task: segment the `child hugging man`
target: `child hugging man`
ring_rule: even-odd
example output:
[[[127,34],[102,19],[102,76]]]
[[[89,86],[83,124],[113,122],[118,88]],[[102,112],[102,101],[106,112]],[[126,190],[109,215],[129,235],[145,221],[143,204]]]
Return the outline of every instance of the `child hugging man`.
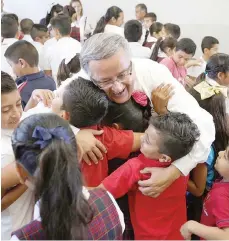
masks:
[[[181,176],[167,189],[156,199],[143,195],[138,189],[138,181],[149,178],[139,172],[146,167],[153,167],[164,168],[169,166],[174,161],[188,154],[191,150],[198,139],[200,134],[198,128],[187,115],[179,113],[171,112],[170,113],[152,118],[149,123],[149,126],[141,140],[141,154],[137,157],[129,160],[118,169],[105,179],[99,187],[107,190],[116,198],[120,197],[127,193],[129,196],[129,204],[131,220],[134,230],[135,239],[140,240],[146,239],[151,240],[181,240],[182,237],[179,231],[180,227],[186,222],[186,201],[185,196],[187,188],[188,177]]]

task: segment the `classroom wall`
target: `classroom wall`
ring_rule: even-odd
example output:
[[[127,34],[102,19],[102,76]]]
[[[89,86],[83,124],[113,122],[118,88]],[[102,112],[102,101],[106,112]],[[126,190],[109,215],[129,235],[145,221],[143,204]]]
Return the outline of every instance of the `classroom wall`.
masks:
[[[105,14],[107,8],[113,5],[119,6],[124,12],[126,21],[135,17],[135,4],[144,2],[148,7],[148,11],[156,12],[159,21],[163,23],[172,22],[180,25],[182,32],[182,37],[189,37],[193,39],[198,46],[196,56],[200,56],[201,52],[200,48],[199,48],[202,38],[207,35],[211,35],[219,39],[220,43],[220,51],[229,54],[229,20],[228,16],[229,0],[194,0],[190,1],[178,0],[131,0],[82,0],[84,11],[92,25],[95,25],[98,19]],[[5,11],[14,12],[18,15],[20,19],[27,17],[32,19],[37,22],[46,15],[49,4],[55,1],[52,0],[5,0]],[[54,2],[64,5],[68,4],[71,0],[60,0]]]

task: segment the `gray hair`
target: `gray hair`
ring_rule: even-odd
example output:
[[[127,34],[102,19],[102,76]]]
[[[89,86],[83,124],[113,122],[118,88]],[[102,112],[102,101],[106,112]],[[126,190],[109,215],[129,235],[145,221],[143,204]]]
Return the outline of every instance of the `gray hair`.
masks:
[[[125,51],[128,56],[130,56],[130,52],[128,43],[125,38],[117,34],[111,33],[100,33],[94,35],[87,40],[82,47],[82,49],[80,55],[80,62],[81,66],[85,71],[88,74],[90,74],[89,67],[89,62],[93,60],[99,60],[106,59],[112,56],[116,53],[121,49]]]

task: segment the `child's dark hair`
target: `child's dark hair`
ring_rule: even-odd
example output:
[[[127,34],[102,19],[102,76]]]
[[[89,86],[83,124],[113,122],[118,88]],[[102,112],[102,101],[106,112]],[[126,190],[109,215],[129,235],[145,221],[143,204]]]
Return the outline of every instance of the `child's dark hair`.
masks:
[[[11,45],[10,45],[6,51],[4,56],[11,61],[16,64],[18,63],[19,59],[24,59],[30,66],[31,67],[37,67],[39,58],[38,56],[38,52],[34,46],[30,43],[24,40],[19,40],[21,41],[17,41]]]
[[[19,19],[17,15],[13,13],[6,13],[8,14],[4,14],[4,16],[7,16],[12,18],[16,20],[19,27]]]
[[[206,48],[210,50],[210,49],[214,47],[214,45],[219,44],[219,41],[215,38],[211,36],[207,36],[203,38],[201,45],[202,52],[204,53],[204,49]]]
[[[51,20],[54,16],[55,11],[56,13],[60,13],[63,12],[63,6],[59,5],[61,4],[57,4],[55,5],[51,8],[51,10],[49,14],[48,12],[45,19],[46,21],[46,26],[48,26]]]
[[[148,123],[151,116],[151,108],[149,104],[145,107],[140,105],[132,98],[130,100],[122,104],[118,104],[114,102],[110,101],[109,102],[108,112],[103,121],[103,125],[108,126],[112,126],[114,123],[122,125],[122,129],[127,130],[132,130],[135,132],[144,132],[147,127],[148,127]]]
[[[161,154],[165,154],[169,156],[174,161],[183,157],[189,153],[198,139],[200,135],[197,125],[185,114],[177,112],[170,112],[167,114],[158,116],[151,118],[149,124],[153,126],[159,133],[161,140],[159,146],[159,151]]]
[[[108,107],[108,100],[104,92],[96,87],[92,82],[85,79],[79,77],[79,78],[74,80],[68,85],[65,88],[63,96],[63,105],[62,109],[68,112],[70,116],[70,123],[74,126],[80,128],[87,127],[100,124],[103,119],[107,113]]]
[[[12,92],[18,89],[17,88],[17,87],[15,82],[11,76],[5,72],[1,71],[1,94],[4,95],[2,94],[7,94]]]
[[[60,117],[54,114],[37,114],[30,116],[22,121],[13,133],[12,140],[12,145],[16,160],[29,174],[35,181],[35,195],[36,201],[40,200],[40,213],[42,226],[45,232],[47,240],[72,240],[85,239],[87,234],[85,233],[87,225],[92,219],[93,216],[92,211],[82,191],[83,183],[77,156],[76,139],[68,123]],[[46,131],[51,131],[55,132],[54,128],[62,128],[56,131],[57,137],[53,136],[49,143],[45,143],[45,148],[36,142],[42,141],[33,136],[38,127]],[[68,142],[64,139],[68,138]]]
[[[141,4],[137,4],[136,7],[137,8],[141,8],[141,10],[142,10],[146,11],[144,12],[147,13],[147,6],[143,3],[139,3]]]
[[[33,27],[34,23],[31,19],[25,18],[26,19],[22,19],[20,23],[21,32],[24,34],[26,34],[30,35],[31,31]]]
[[[124,27],[124,32],[125,38],[126,38],[128,42],[137,42],[141,39],[142,33],[142,25],[139,21],[135,20],[130,20],[127,22],[126,23]]]
[[[176,45],[176,51],[179,51],[180,50],[186,53],[187,54],[191,54],[193,56],[195,55],[196,47],[196,43],[195,45],[194,41],[189,38],[183,38],[179,40]]]
[[[120,9],[120,8],[116,6],[111,6],[113,7],[108,8],[106,14],[100,18],[100,19],[97,23],[96,27],[93,33],[94,34],[100,33],[104,32],[105,27],[108,22],[114,17],[116,19],[118,19],[120,15],[120,13],[124,12]]]
[[[80,70],[81,69],[79,57],[80,57],[80,54],[76,54],[71,60],[68,64],[65,64],[65,59],[63,60],[62,61],[59,67],[57,77],[57,82],[58,86],[60,86],[62,82],[71,77],[71,74],[78,73]]]
[[[42,38],[44,33],[47,33],[48,31],[48,30],[47,26],[40,24],[34,24],[31,31],[31,36],[34,41],[36,40],[36,37],[38,37]]]
[[[162,29],[163,28],[163,24],[159,22],[157,22],[153,23],[150,27],[149,31],[150,31],[151,36],[153,36],[153,34],[154,32],[158,34]]]
[[[63,14],[61,14],[51,19],[51,24],[52,28],[54,28],[58,29],[61,35],[63,36],[70,35],[71,31],[71,21],[70,17]]]
[[[164,28],[166,33],[172,37],[176,39],[180,39],[179,38],[181,34],[181,31],[179,25],[174,24],[170,23],[166,23],[165,25],[164,23]]]
[[[14,14],[5,14],[7,15],[3,15],[1,19],[1,36],[4,38],[15,38],[16,35],[18,31],[18,22],[13,15]]]
[[[156,22],[157,20],[157,15],[155,13],[151,12],[149,13],[147,13],[144,18],[151,18],[152,20],[152,22]]]
[[[153,50],[152,54],[150,58],[151,59],[155,61],[159,60],[158,59],[158,55],[159,51],[160,50],[165,53],[167,48],[174,49],[176,47],[177,41],[175,38],[171,37],[168,37],[164,39],[163,38],[159,38],[156,43]]]
[[[71,18],[73,15],[74,14],[76,13],[74,8],[70,5],[68,5],[64,7],[63,10],[63,14],[69,16]]]
[[[221,72],[225,74],[229,72],[229,56],[228,54],[218,53],[213,55],[212,55],[208,61],[206,67],[205,72],[200,75],[197,79],[197,82],[199,82],[206,79],[206,75],[211,79],[215,80],[216,82],[218,79],[218,74]]]

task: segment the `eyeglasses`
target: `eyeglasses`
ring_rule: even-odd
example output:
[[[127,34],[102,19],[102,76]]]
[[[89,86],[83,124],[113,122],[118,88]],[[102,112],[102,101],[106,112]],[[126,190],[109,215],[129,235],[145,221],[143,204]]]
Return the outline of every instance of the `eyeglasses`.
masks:
[[[103,90],[108,89],[112,87],[116,81],[120,83],[123,83],[126,79],[126,77],[132,75],[132,62],[130,62],[130,64],[128,68],[115,78],[117,79],[115,80],[109,79],[111,80],[98,81],[92,78],[92,77],[90,78],[93,83],[101,89]]]

